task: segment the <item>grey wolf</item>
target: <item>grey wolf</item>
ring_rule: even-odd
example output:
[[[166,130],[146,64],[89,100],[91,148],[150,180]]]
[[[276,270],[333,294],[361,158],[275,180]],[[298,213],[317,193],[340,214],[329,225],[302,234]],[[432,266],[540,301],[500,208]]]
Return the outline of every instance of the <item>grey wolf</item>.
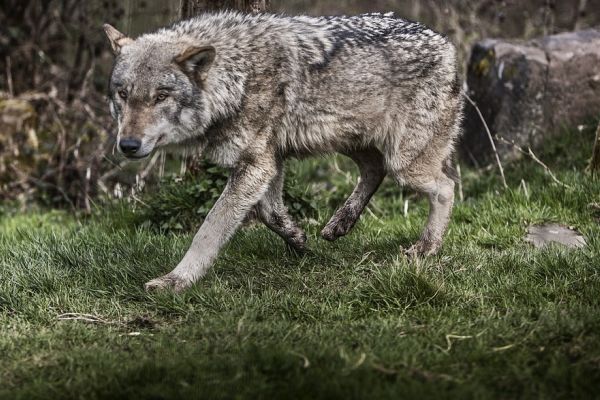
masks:
[[[422,237],[406,252],[413,255],[429,255],[438,252],[449,220],[454,197],[451,161],[454,143],[459,135],[462,107],[456,50],[447,38],[418,23],[406,21],[391,14],[368,14],[350,17],[288,17],[265,14],[247,15],[234,12],[202,14],[132,40],[108,24],[105,30],[116,57],[109,85],[110,110],[118,123],[117,145],[125,156],[132,159],[147,157],[154,149],[165,146],[196,147],[214,162],[231,170],[225,190],[203,222],[184,258],[171,272],[146,284],[147,289],[183,290],[203,276],[249,212],[254,209],[262,222],[298,251],[305,249],[306,235],[288,213],[282,199],[283,167],[285,158],[339,152],[356,161],[361,175],[353,192],[321,231],[325,239],[334,240],[348,233],[386,175],[428,196],[430,212]]]

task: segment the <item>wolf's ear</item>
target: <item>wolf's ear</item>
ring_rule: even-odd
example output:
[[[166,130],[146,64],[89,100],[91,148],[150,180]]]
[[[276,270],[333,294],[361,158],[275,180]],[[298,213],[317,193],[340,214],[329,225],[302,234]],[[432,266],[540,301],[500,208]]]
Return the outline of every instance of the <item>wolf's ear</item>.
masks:
[[[212,65],[215,58],[216,52],[214,46],[205,46],[201,47],[191,46],[186,49],[172,60],[177,64],[188,74],[194,78],[199,82],[206,80],[208,73],[208,71]]]
[[[108,24],[104,24],[103,28],[108,39],[110,43],[114,54],[117,55],[121,52],[121,48],[126,45],[132,42],[133,40],[122,33],[112,26]]]

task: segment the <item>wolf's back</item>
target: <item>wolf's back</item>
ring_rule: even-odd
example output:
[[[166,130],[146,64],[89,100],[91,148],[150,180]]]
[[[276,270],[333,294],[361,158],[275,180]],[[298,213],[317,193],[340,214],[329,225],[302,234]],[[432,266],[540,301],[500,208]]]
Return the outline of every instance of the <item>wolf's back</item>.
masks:
[[[392,60],[396,57],[394,51],[413,56],[411,60],[417,60],[417,56],[424,58],[433,53],[437,54],[453,52],[453,47],[446,37],[419,23],[396,17],[393,13],[381,14],[375,13],[352,16],[327,16],[321,17],[299,16],[284,16],[269,14],[250,15],[229,11],[214,13],[207,13],[176,23],[169,27],[159,30],[156,34],[179,38],[189,36],[208,42],[212,42],[222,47],[252,50],[257,48],[274,49],[280,44],[290,48],[302,58],[312,59],[317,67],[321,64],[326,64],[334,58],[351,56],[361,52],[378,51],[387,51]]]

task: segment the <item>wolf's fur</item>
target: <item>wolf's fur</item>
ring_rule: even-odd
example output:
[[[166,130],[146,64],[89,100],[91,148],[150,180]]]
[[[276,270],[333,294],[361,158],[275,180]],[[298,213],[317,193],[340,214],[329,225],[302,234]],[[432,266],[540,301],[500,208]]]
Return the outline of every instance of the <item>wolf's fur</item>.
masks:
[[[351,17],[289,17],[223,12],[201,15],[132,40],[110,27],[105,28],[117,56],[110,83],[110,108],[118,122],[120,138],[141,139],[141,147],[131,158],[144,157],[156,147],[171,144],[199,147],[214,162],[231,168],[231,176],[223,193],[205,220],[184,258],[172,272],[147,284],[147,288],[183,289],[205,274],[223,245],[232,235],[250,210],[255,206],[262,221],[295,248],[304,249],[306,236],[289,216],[282,200],[283,162],[286,157],[338,152],[348,155],[359,165],[361,175],[355,190],[323,229],[322,236],[331,241],[348,233],[386,174],[429,196],[430,216],[421,238],[408,252],[414,254],[433,254],[440,248],[453,203],[454,184],[449,167],[454,142],[458,136],[462,110],[455,48],[445,37],[417,23],[405,21],[390,14],[370,14]],[[160,101],[157,95],[166,90],[167,99]],[[119,90],[125,90],[126,99],[119,98]]]

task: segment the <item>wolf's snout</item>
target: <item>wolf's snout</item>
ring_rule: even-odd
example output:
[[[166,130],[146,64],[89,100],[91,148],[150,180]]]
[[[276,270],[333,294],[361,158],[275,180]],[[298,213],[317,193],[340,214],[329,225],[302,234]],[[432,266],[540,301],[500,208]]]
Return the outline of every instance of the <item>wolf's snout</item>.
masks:
[[[140,149],[141,145],[141,141],[138,139],[128,138],[124,138],[126,139],[121,139],[119,143],[119,146],[122,152],[126,155],[133,155]]]

